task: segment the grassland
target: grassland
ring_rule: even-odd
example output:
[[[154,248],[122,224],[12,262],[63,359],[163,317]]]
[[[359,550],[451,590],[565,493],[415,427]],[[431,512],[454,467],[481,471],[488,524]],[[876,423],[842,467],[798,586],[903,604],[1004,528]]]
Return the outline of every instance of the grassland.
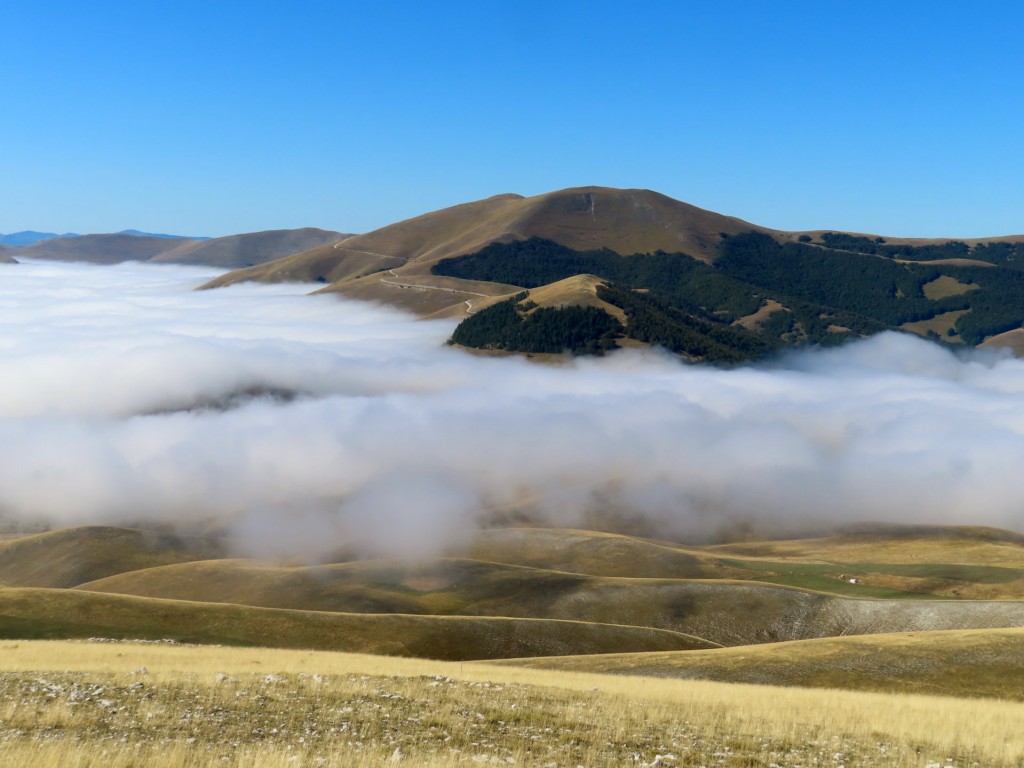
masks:
[[[1024,629],[926,632],[832,638],[680,653],[613,654],[499,662],[521,666],[568,671],[795,686],[968,697],[985,697],[1024,701]]]
[[[671,579],[587,576],[549,570],[460,559],[446,559],[413,563],[374,561],[315,567],[276,567],[249,561],[223,560],[180,564],[127,573],[81,585],[79,589],[137,596],[331,612],[529,618],[549,620],[564,619],[592,624],[658,628],[703,639],[710,644],[739,645],[835,635],[920,630],[1024,625],[1024,603],[1009,601],[968,602],[913,599],[906,593],[870,587],[855,599],[774,584],[722,579]],[[821,574],[828,566],[784,562],[763,579],[854,586]],[[888,570],[933,571],[976,578],[1016,578],[1017,571],[983,566],[890,565]],[[748,574],[762,573],[755,562]],[[891,599],[866,599],[879,593]],[[745,561],[735,561],[738,571]]]
[[[971,310],[955,310],[941,313],[932,318],[925,320],[902,324],[899,328],[923,336],[928,336],[934,333],[947,342],[961,343],[962,341],[955,331],[955,327],[959,318],[967,314]]]
[[[711,646],[708,642],[680,633],[654,628],[559,620],[494,617],[415,616],[399,614],[357,614],[258,608],[249,606],[154,599],[66,590],[0,588],[0,637],[33,639],[106,637],[110,638],[169,639],[185,642],[294,648],[316,648],[453,660],[499,658],[542,654],[597,653],[633,650],[679,650]]]
[[[976,283],[964,283],[949,275],[943,275],[922,286],[923,293],[928,299],[935,300],[940,300],[952,296],[962,295],[981,288]]]
[[[488,530],[450,556],[415,562],[345,559],[313,566],[231,558],[229,542],[133,529],[89,527],[18,536],[0,541],[0,644],[0,669],[9,649],[37,647],[31,639],[106,638],[212,644],[239,650],[244,646],[359,652],[381,656],[459,661],[513,659],[510,664],[551,667],[531,674],[554,675],[577,671],[709,680],[748,684],[1020,698],[1024,649],[1024,535],[984,528],[869,528],[827,537],[695,546],[607,532],[523,527]],[[194,763],[208,758],[177,731],[140,744],[166,744]],[[767,752],[782,750],[776,763],[811,761],[806,732],[801,733],[790,756],[781,745],[760,744]],[[572,757],[588,765],[615,764],[622,754],[594,746],[593,759]],[[529,764],[537,755],[521,751],[523,733],[513,729],[515,745],[500,754]],[[285,741],[260,742],[260,760],[284,758]],[[395,736],[378,737],[366,756],[396,749]],[[470,753],[437,748],[436,758],[460,764]],[[243,761],[245,739],[238,735],[229,759]],[[309,707],[303,687],[289,694],[297,707]],[[736,754],[754,754],[745,736],[734,742]],[[60,752],[68,742],[56,739],[53,759],[77,759]],[[418,699],[408,718],[425,718]],[[578,743],[609,743],[593,733]],[[565,718],[542,705],[543,718]]]
[[[86,526],[0,540],[0,586],[69,587],[119,573],[192,560],[202,560],[223,556],[223,547],[216,541],[208,538],[179,536],[155,531],[104,526]]]
[[[398,763],[428,766],[499,764],[538,766],[705,765],[709,766],[798,765],[893,766],[957,765],[1014,766],[1024,760],[1023,705],[1018,702],[817,690],[588,674],[485,664],[457,664],[326,653],[130,644],[17,642],[4,644],[0,660],[0,756],[4,764],[43,766],[158,766],[364,766]]]

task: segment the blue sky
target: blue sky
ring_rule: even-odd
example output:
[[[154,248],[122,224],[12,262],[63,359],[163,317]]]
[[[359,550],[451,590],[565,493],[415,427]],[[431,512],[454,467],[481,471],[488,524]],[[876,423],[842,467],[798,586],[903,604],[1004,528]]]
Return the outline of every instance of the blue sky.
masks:
[[[502,192],[532,194],[583,184],[652,188],[694,204],[781,229],[829,228],[901,235],[960,237],[1024,233],[1024,80],[1024,5],[986,0],[975,3],[798,1],[642,2],[301,2],[19,2],[5,5],[0,53],[0,232],[28,229],[89,232],[129,228],[205,236],[301,225],[362,232],[415,214]]]

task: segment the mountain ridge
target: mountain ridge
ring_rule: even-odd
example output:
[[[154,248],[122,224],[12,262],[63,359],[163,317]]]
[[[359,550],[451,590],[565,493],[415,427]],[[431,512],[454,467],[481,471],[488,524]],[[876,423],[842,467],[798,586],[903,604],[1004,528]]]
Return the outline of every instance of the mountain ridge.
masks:
[[[286,230],[270,230],[212,238],[195,238],[124,231],[119,233],[61,236],[45,239],[23,246],[0,246],[0,256],[15,260],[19,256],[26,258],[62,261],[77,261],[98,264],[113,264],[129,261],[199,265],[235,269],[280,258],[324,244],[331,244],[347,238],[349,234],[314,228],[301,228]]]

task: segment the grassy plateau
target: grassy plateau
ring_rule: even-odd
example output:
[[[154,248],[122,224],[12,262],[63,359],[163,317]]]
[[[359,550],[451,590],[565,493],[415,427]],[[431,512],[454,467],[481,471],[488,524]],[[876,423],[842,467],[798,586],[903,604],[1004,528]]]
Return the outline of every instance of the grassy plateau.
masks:
[[[589,766],[1016,766],[1024,762],[1024,536],[985,528],[865,528],[827,537],[696,546],[600,531],[520,527],[492,529],[444,556],[413,562],[356,559],[341,555],[318,564],[239,559],[228,540],[137,529],[95,526],[29,534],[9,530],[0,540],[0,765],[91,767],[463,765]]]

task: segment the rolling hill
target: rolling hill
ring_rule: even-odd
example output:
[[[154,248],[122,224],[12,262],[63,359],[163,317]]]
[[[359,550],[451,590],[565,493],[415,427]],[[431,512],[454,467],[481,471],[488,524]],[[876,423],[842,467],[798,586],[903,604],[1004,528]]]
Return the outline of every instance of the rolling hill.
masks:
[[[118,573],[191,560],[200,560],[220,556],[223,547],[214,540],[136,529],[102,526],[84,526],[19,537],[0,542],[0,586],[69,587]]]
[[[842,598],[798,588],[725,580],[641,579],[587,576],[476,561],[448,559],[415,564],[371,561],[317,567],[283,568],[254,562],[231,560],[185,563],[128,572],[80,585],[78,589],[136,596],[330,612],[566,619],[583,622],[664,629],[694,637],[713,645],[741,645],[842,635],[925,630],[1024,626],[1024,602],[913,599],[909,594],[897,599]]]
[[[0,253],[34,259],[112,264],[128,261],[150,261],[156,263],[177,263],[233,269],[276,259],[326,243],[334,243],[349,236],[342,233],[308,228],[293,230],[278,230],[212,238],[188,238],[130,233],[98,234],[54,237],[16,248],[8,248]]]
[[[64,236],[76,236],[71,233],[67,233],[63,235],[59,235],[55,233],[48,233],[29,230],[25,230],[4,235],[0,235],[0,246],[22,246],[29,245],[50,238]]]
[[[54,589],[0,588],[0,638],[48,639],[101,637],[105,638],[172,639],[182,642],[288,648],[310,648],[450,660],[467,660],[570,653],[606,653],[627,650],[682,650],[709,646],[700,640],[666,630],[553,620],[503,618],[354,614],[258,608],[245,606],[143,598]]]
[[[181,240],[128,234],[90,234],[68,237],[55,237],[17,248],[16,255],[24,258],[63,261],[74,261],[101,264],[112,264],[128,261],[147,261],[179,245]]]
[[[495,664],[564,671],[707,680],[765,685],[777,685],[952,696],[993,697],[1024,700],[1020,661],[1024,656],[1024,629],[999,629],[890,634],[831,638],[681,653],[616,654],[502,661]]]
[[[179,245],[152,258],[151,261],[159,263],[200,264],[207,266],[234,269],[259,264],[327,244],[332,244],[346,238],[346,234],[314,228],[275,230],[241,234],[204,240],[193,240]]]
[[[947,694],[1013,696],[1024,632],[1024,535],[990,528],[871,525],[817,538],[741,542],[698,546],[588,530],[518,527],[487,530],[446,557],[416,561],[362,560],[346,554],[320,566],[233,558],[229,541],[132,528],[82,527],[0,539],[0,639],[100,637],[337,650],[455,660],[558,656],[557,669],[790,685],[892,690],[904,682],[909,689]]]

